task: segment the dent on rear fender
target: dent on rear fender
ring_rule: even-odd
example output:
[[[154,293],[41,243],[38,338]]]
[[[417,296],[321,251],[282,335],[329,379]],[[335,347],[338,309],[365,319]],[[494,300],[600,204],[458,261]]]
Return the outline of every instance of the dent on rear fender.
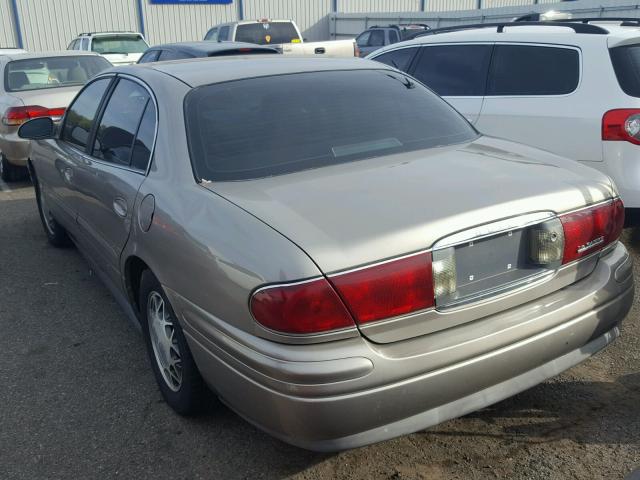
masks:
[[[200,308],[235,327],[251,333],[260,332],[249,310],[249,296],[258,287],[268,283],[293,281],[318,276],[321,272],[306,253],[289,240],[264,223],[228,201],[197,185],[169,194],[160,192],[161,183],[150,178],[143,184],[136,201],[135,216],[140,209],[142,199],[153,193],[155,204],[151,224],[146,233],[137,220],[132,222],[132,234],[125,250],[124,259],[134,255],[142,259],[154,273],[161,283]]]

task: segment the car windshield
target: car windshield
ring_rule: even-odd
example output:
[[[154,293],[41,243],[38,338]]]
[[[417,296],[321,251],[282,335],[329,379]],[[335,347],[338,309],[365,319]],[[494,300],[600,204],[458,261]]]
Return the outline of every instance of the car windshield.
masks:
[[[404,152],[467,142],[477,137],[477,133],[464,118],[440,98],[422,85],[399,73],[385,70],[352,70],[293,74],[240,80],[199,87],[191,91],[185,99],[187,131],[194,171],[197,178],[214,181],[227,181],[253,179]]]
[[[272,44],[295,43],[300,42],[299,34],[291,22],[262,22],[251,24],[241,24],[236,27],[235,41],[265,45],[266,44]]]
[[[119,54],[142,53],[148,48],[148,46],[144,39],[138,35],[110,35],[106,36],[98,36],[93,38],[91,50],[101,54]]]
[[[107,60],[98,56],[84,55],[86,56],[69,56],[27,59],[10,61],[5,68],[5,90],[11,92],[45,89],[77,85],[81,85],[94,76],[112,66]]]

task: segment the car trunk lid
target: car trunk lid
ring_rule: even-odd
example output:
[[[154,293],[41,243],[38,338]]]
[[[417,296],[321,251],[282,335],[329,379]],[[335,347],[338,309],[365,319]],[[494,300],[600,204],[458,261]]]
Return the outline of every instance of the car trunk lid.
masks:
[[[211,183],[205,185],[274,228],[302,248],[328,277],[364,266],[432,248],[455,234],[506,219],[515,226],[503,228],[516,233],[512,239],[506,232],[478,243],[476,247],[483,257],[490,256],[492,251],[501,250],[494,263],[511,254],[516,260],[524,245],[518,221],[525,217],[526,221],[547,219],[551,216],[609,199],[614,193],[609,179],[604,175],[580,164],[528,147],[501,140],[484,137],[470,144],[407,153],[251,181]],[[463,286],[472,297],[480,279],[492,291],[516,281],[545,274],[543,270],[520,272],[492,271],[493,261],[485,261],[487,274],[480,278],[472,278]],[[463,248],[457,253],[461,271],[469,270],[472,264],[463,262],[473,254]],[[487,236],[481,227],[475,235]]]

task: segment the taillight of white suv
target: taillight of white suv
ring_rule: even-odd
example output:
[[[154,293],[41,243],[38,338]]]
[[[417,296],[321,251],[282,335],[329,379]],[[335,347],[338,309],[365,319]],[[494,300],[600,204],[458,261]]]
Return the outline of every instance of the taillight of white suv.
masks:
[[[626,141],[640,146],[640,109],[616,109],[608,111],[604,114],[602,122],[602,140],[609,141]]]

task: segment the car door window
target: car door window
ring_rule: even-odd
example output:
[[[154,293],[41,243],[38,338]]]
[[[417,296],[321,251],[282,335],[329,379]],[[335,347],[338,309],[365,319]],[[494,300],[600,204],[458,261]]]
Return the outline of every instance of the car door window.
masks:
[[[155,137],[156,125],[156,110],[154,101],[148,101],[141,121],[138,129],[131,156],[131,167],[138,170],[143,171],[147,170]]]
[[[384,46],[385,37],[384,30],[372,30],[371,33],[370,38],[369,36],[368,46]]]
[[[576,89],[579,81],[579,55],[576,50],[567,48],[517,45],[496,45],[491,65],[487,95],[497,96],[514,95],[561,95],[570,93]]]
[[[136,133],[150,97],[146,89],[137,83],[124,79],[120,79],[108,101],[98,127],[93,147],[92,155],[99,159],[120,165],[129,166]]]
[[[142,64],[143,63],[148,63],[157,61],[160,51],[158,50],[150,50],[146,52],[145,52],[139,60],[138,63]]]
[[[205,37],[205,40],[216,41],[217,39],[218,28],[212,28],[212,29],[208,31]]]
[[[76,49],[76,46],[79,41],[77,38],[76,40],[74,40],[68,45],[67,50],[72,50]]]
[[[389,40],[389,44],[391,44],[395,43],[399,41],[399,35],[397,31],[395,30],[389,30],[388,32]]]
[[[371,34],[371,31],[366,31],[362,33],[356,38],[356,42],[359,47],[364,47],[368,46],[368,42]]]
[[[165,61],[181,59],[186,58],[186,56],[180,52],[172,50],[162,50],[159,56],[158,60],[161,61]]]
[[[81,45],[80,49],[84,51],[88,51],[89,49],[89,39],[87,38],[83,38],[81,42]]]
[[[484,44],[476,45],[440,45],[423,47],[412,74],[416,78],[442,96],[484,96],[492,47],[493,46]]]
[[[61,134],[61,140],[68,142],[84,149],[87,145],[97,112],[103,97],[111,81],[111,78],[104,78],[95,81],[87,86],[78,96],[68,110],[65,119]]]
[[[228,26],[223,26],[225,27],[220,27],[219,32],[217,39],[219,41],[224,41],[228,40],[230,27]]]
[[[374,58],[373,60],[386,64],[403,71],[408,71],[412,60],[416,53],[417,48],[403,48],[384,53]]]

